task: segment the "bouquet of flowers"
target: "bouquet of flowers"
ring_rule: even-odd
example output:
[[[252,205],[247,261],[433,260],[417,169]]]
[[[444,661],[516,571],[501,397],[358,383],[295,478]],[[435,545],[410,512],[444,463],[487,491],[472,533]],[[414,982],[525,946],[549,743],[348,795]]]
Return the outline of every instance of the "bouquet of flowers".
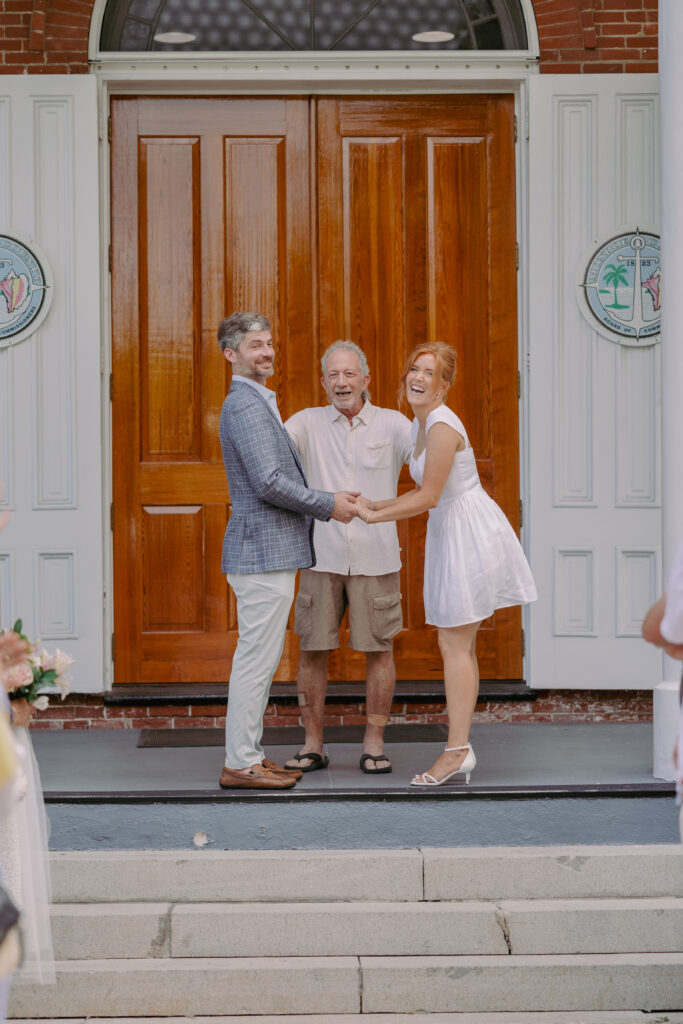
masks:
[[[49,705],[49,694],[60,691],[62,701],[70,691],[70,683],[65,673],[76,662],[70,655],[58,649],[51,653],[44,649],[39,651],[39,641],[32,641],[22,633],[22,620],[18,619],[11,630],[20,636],[28,645],[28,652],[26,660],[9,669],[6,675],[6,688],[18,699],[24,698],[39,710],[43,710]]]

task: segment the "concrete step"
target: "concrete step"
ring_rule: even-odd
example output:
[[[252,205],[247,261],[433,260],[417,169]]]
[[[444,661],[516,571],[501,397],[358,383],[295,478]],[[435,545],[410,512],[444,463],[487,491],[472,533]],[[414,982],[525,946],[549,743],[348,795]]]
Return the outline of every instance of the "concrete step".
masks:
[[[669,898],[565,900],[431,903],[267,904],[79,904],[54,906],[52,916],[54,952],[58,960],[187,957],[364,956],[448,955],[657,952],[683,952],[683,899]]]
[[[545,954],[657,952],[683,952],[683,899],[670,897],[652,898],[646,897],[638,899],[594,899],[501,901],[498,905],[512,954]]]
[[[113,851],[93,852],[77,851],[50,854],[54,902],[80,903],[101,902],[188,902],[313,901],[410,901],[423,899],[423,859],[420,850],[356,850],[218,851],[203,850],[186,852],[166,851]]]
[[[630,1011],[599,1011],[499,1013],[373,1014],[370,1024],[683,1024],[683,1013],[668,1013],[654,1017],[650,1012]],[[285,1015],[274,1016],[251,1015],[246,1023],[244,1016],[200,1016],[192,1018],[192,1024],[368,1024],[369,1018],[363,1014],[313,1015]],[[187,1017],[169,1017],[82,1018],[60,1018],[61,1024],[187,1024]],[[13,1024],[46,1024],[43,1018],[23,1018],[14,1020]]]
[[[674,896],[683,897],[683,859],[679,845],[650,845],[643,846],[547,847],[484,847],[397,850],[175,851],[113,851],[53,853],[51,859],[55,902],[77,903],[108,902],[283,902],[387,901],[498,900],[535,898],[620,898]]]
[[[11,1016],[24,1018],[47,1017],[52,1020],[73,1017],[122,1016],[179,1016],[263,1014],[451,1013],[456,1006],[460,1013],[587,1010],[664,1010],[683,1006],[683,953],[636,954],[432,957],[308,957],[86,961],[58,962],[55,986],[14,986],[11,997]]]
[[[649,846],[503,847],[421,849],[424,860],[424,899],[429,900],[477,899],[495,900],[537,898],[562,898],[683,896],[683,858],[679,844]]]
[[[660,953],[656,954],[607,954],[587,956],[449,957],[360,958],[364,1013],[399,1012],[434,1013],[451,1012],[455,1006],[460,1012],[493,1011],[632,1009],[660,1010],[683,1007],[683,954]]]

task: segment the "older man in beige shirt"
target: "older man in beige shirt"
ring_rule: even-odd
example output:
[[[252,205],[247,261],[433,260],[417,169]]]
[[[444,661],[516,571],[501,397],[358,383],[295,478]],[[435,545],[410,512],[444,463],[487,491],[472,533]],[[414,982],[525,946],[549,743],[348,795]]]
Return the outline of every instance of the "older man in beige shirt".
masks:
[[[366,725],[360,769],[369,774],[391,772],[391,763],[384,753],[383,738],[395,687],[393,637],[402,627],[400,583],[400,551],[394,522],[370,527],[358,517],[348,522],[316,522],[314,533],[316,566],[302,571],[295,608],[295,630],[301,639],[297,682],[302,719],[307,734],[302,749],[284,767],[309,771],[328,766],[328,759],[323,753],[323,721],[329,651],[339,647],[339,628],[347,606],[349,610],[350,646],[366,654]],[[395,497],[400,471],[411,455],[410,421],[398,411],[372,406],[368,390],[370,378],[366,356],[356,344],[341,340],[328,347],[322,358],[322,383],[331,405],[301,410],[284,423],[297,448],[310,486],[319,489],[343,488],[376,499]]]

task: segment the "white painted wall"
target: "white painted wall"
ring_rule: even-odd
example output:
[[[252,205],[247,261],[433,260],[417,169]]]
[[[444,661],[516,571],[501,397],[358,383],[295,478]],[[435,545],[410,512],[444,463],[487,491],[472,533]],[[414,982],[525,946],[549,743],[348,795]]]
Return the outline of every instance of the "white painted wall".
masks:
[[[5,626],[22,616],[26,633],[39,636],[47,648],[61,647],[79,660],[72,673],[75,689],[92,692],[103,688],[101,366],[99,272],[99,227],[96,81],[90,76],[3,76],[0,82],[0,230],[15,231],[36,241],[51,266],[55,287],[50,311],[37,332],[18,344],[0,351],[0,478],[5,484],[0,508],[15,510],[12,521],[0,536],[0,624]]]
[[[650,688],[661,678],[661,655],[639,638],[642,616],[661,591],[660,345],[639,349],[623,347],[598,335],[583,317],[576,301],[577,277],[590,244],[624,225],[659,225],[658,114],[657,77],[653,75],[550,75],[530,78],[529,330],[530,552],[540,598],[530,611],[530,683],[534,687],[601,688]]]

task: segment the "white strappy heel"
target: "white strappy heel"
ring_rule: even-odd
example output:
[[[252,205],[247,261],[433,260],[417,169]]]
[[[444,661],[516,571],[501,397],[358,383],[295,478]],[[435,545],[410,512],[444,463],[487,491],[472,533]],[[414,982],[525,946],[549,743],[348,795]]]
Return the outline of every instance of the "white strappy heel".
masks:
[[[470,776],[476,765],[476,758],[472,746],[468,743],[467,745],[450,748],[444,748],[447,752],[464,750],[468,751],[461,765],[443,778],[439,780],[427,772],[422,773],[414,776],[410,784],[414,786],[440,786],[447,782],[455,776],[459,774],[465,774],[465,781],[468,785],[470,781]]]

